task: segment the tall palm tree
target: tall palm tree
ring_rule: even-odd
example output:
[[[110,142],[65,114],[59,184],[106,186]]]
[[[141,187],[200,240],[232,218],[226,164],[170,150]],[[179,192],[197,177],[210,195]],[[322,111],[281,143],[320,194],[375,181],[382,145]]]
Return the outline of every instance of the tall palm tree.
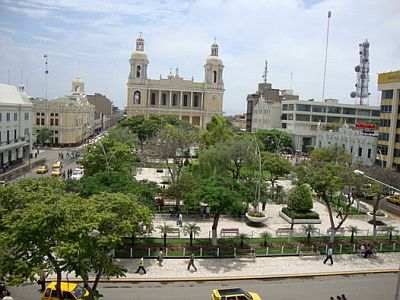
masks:
[[[193,243],[193,239],[197,233],[197,235],[200,233],[201,229],[196,223],[186,223],[183,228],[183,231],[184,233],[189,235],[190,239],[190,247],[192,247]]]
[[[355,233],[356,235],[359,231],[359,230],[357,226],[349,226],[348,229],[351,233],[351,236],[350,241],[353,245],[354,241],[354,239]]]
[[[394,226],[387,226],[387,229],[386,227],[388,234],[389,232],[389,240],[392,241],[393,235],[393,231],[397,230],[396,229],[396,227]]]
[[[261,237],[264,239],[263,244],[266,249],[267,245],[267,241],[272,235],[268,232],[266,231],[261,233]]]
[[[168,247],[167,246],[167,241],[166,243],[167,238],[167,234],[171,232],[173,227],[165,223],[162,225],[160,225],[157,227],[160,231],[163,236],[164,242],[164,248]]]
[[[307,244],[310,244],[311,240],[311,235],[316,229],[313,225],[309,224],[307,225],[303,225],[304,232],[307,234]]]

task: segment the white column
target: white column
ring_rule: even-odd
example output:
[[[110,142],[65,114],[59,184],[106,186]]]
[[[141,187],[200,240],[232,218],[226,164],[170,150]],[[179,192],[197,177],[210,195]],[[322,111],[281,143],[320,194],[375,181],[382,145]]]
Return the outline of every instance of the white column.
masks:
[[[172,92],[170,89],[169,94],[169,106],[172,107]]]
[[[194,97],[193,93],[194,95],[193,91],[191,91],[190,100],[190,109],[194,108],[193,107],[193,95]]]
[[[161,107],[161,93],[162,95],[160,88],[158,91],[159,95],[158,100],[159,100],[158,103],[158,107]]]
[[[179,107],[182,108],[183,104],[183,91],[180,91],[179,103]]]

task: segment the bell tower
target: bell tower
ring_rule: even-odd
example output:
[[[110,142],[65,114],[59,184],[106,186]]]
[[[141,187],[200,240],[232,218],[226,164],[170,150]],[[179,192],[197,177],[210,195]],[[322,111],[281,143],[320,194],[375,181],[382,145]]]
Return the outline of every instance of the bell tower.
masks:
[[[149,62],[149,61],[145,52],[144,51],[144,40],[141,32],[136,40],[136,49],[131,56],[130,61],[130,67],[129,80],[132,80],[136,82],[144,82],[147,78],[147,70]]]
[[[204,64],[205,72],[205,81],[208,86],[212,88],[223,89],[224,84],[223,81],[223,69],[224,67],[221,59],[220,59],[218,55],[219,49],[218,45],[215,40],[214,42],[211,46],[211,53],[208,57],[205,66]]]

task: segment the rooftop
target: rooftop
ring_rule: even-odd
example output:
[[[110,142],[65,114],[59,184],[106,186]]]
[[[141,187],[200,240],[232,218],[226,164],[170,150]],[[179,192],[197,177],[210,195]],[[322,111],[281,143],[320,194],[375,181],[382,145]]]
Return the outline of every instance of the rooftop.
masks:
[[[16,86],[5,84],[1,84],[0,82],[0,104],[22,105],[30,106],[33,104],[27,99],[28,98],[23,96]]]

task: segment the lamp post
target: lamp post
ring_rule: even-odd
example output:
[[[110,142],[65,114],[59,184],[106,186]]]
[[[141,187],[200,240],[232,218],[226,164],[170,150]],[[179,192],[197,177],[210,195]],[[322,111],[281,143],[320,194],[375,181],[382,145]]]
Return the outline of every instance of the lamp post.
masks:
[[[370,180],[378,183],[395,191],[400,192],[400,189],[398,189],[394,187],[376,179],[365,174],[363,171],[357,169],[353,171],[355,175],[362,176]],[[400,300],[400,266],[399,264],[398,277],[396,287],[396,289],[395,300]]]

